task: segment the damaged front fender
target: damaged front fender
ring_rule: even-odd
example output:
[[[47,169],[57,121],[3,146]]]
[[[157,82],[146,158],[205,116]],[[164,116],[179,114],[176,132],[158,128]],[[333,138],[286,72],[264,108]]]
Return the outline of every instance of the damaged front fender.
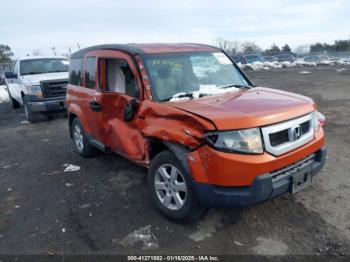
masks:
[[[204,143],[204,132],[208,131],[217,130],[213,123],[205,119],[179,109],[167,105],[145,100],[139,108],[136,124],[144,137],[149,137],[156,138],[163,141],[173,142],[184,146],[188,148],[193,149]]]

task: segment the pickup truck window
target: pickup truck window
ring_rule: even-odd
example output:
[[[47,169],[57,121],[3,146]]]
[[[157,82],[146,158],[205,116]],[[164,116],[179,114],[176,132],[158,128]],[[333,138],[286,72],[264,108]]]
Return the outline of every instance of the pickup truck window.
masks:
[[[44,59],[34,59],[22,60],[20,63],[20,75],[45,74],[44,73],[66,72],[68,72],[69,66],[69,62],[67,59],[53,58],[46,58]]]
[[[188,52],[186,53],[175,53],[165,54],[145,55],[146,68],[151,81],[152,90],[157,101],[166,101],[170,100],[176,96],[181,95],[189,97],[195,94],[199,96],[232,91],[234,87],[245,87],[250,85],[248,83],[231,61],[224,53],[218,52]]]
[[[12,70],[14,74],[18,74],[19,64],[19,60],[18,62],[17,60],[13,66],[13,70]]]
[[[94,88],[96,85],[95,79],[96,79],[95,75],[96,61],[96,57],[88,57],[86,60],[85,71],[85,75],[86,87],[89,88]]]
[[[77,85],[81,86],[82,84],[82,76],[83,64],[82,59],[71,59],[69,70],[69,83],[75,85]]]

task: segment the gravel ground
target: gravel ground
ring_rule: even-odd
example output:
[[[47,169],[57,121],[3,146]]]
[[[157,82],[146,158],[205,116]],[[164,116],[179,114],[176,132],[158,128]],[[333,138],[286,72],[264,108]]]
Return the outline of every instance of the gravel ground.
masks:
[[[295,92],[310,96],[318,103],[320,111],[326,115],[328,122],[326,130],[329,155],[325,168],[315,179],[312,186],[295,195],[288,194],[255,207],[240,209],[212,209],[196,222],[186,225],[175,224],[163,218],[154,207],[146,188],[146,170],[115,154],[102,154],[90,159],[83,159],[73,152],[65,117],[58,117],[36,124],[30,124],[24,121],[23,109],[13,110],[8,102],[0,105],[0,255],[11,254],[195,254],[252,254],[273,255],[296,254],[324,254],[341,255],[350,253],[350,182],[348,173],[350,148],[349,126],[350,112],[350,67],[333,67],[297,68],[247,72],[256,84]],[[135,242],[134,235],[144,235],[144,241]],[[65,172],[66,168],[74,170]],[[138,234],[132,234],[136,229]]]

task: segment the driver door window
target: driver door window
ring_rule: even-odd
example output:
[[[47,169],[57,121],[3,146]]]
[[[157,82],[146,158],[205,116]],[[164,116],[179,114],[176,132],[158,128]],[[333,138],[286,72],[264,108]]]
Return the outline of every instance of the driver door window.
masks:
[[[100,86],[103,92],[110,92],[124,94],[134,97],[136,96],[137,84],[134,76],[127,62],[122,59],[104,58],[99,60]]]

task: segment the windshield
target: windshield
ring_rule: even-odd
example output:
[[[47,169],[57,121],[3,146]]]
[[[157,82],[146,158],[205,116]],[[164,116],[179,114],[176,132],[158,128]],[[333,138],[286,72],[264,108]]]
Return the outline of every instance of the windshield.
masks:
[[[239,88],[249,86],[247,81],[224,53],[218,52],[189,52],[187,53],[176,53],[149,55],[145,56],[145,62],[149,78],[150,78],[153,94],[158,101],[173,101],[182,98],[196,98],[207,95],[211,95],[235,91],[239,91]]]
[[[69,66],[69,60],[60,58],[47,58],[43,59],[36,59],[22,60],[20,63],[20,75],[41,74],[45,73],[64,72],[68,72]]]

